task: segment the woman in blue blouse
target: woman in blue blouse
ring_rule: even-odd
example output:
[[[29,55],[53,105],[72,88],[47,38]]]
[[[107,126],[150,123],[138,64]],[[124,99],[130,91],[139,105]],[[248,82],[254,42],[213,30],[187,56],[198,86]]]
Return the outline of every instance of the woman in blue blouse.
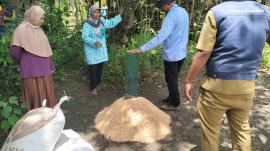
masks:
[[[96,5],[92,5],[89,9],[88,18],[86,21],[83,26],[82,38],[84,42],[85,58],[86,62],[88,65],[89,70],[90,88],[90,93],[93,95],[97,95],[97,88],[96,90],[97,85],[101,83],[102,70],[104,62],[108,61],[108,55],[106,41],[106,29],[115,27],[116,25],[122,21],[122,19],[120,15],[117,16],[109,20],[99,17],[101,16],[100,11],[100,10]]]

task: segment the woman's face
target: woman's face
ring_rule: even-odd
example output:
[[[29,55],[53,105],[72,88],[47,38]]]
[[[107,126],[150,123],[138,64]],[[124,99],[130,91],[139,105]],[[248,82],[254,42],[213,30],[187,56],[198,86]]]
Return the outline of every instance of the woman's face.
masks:
[[[34,21],[33,22],[32,24],[36,26],[41,26],[44,22],[45,15],[44,13],[41,17]]]
[[[93,18],[97,20],[99,19],[101,15],[100,14],[100,10],[95,10],[93,13]]]

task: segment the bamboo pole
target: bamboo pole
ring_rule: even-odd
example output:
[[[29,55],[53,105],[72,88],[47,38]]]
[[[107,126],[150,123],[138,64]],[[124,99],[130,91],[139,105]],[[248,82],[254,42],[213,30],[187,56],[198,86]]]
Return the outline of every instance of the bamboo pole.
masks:
[[[190,17],[189,21],[190,25],[193,19],[194,10],[195,6],[195,0],[192,0],[192,5],[190,13]]]

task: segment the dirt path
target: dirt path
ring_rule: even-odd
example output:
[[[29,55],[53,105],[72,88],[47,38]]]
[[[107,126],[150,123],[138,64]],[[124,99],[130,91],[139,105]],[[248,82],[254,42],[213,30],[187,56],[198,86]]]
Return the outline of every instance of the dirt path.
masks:
[[[64,91],[75,99],[71,102],[65,103],[64,110],[66,117],[66,129],[70,128],[76,131],[85,139],[92,144],[97,151],[190,151],[188,150],[195,151],[200,150],[200,132],[199,121],[196,115],[195,102],[189,105],[183,104],[180,111],[166,112],[172,116],[172,129],[173,133],[166,138],[153,144],[146,144],[129,142],[125,143],[116,143],[106,139],[95,130],[94,125],[94,119],[98,112],[110,105],[123,94],[121,87],[113,87],[108,84],[102,84],[99,90],[99,95],[95,97],[90,96],[87,87],[87,79],[84,72],[81,73],[73,74],[64,81],[66,82],[57,83],[57,92],[60,97]],[[268,84],[270,79],[270,74],[261,72],[256,86],[257,93],[251,115],[251,123],[253,132],[252,135],[253,151],[270,151],[270,85]],[[140,87],[140,95],[151,101],[157,106],[162,104],[161,99],[166,97],[167,93],[166,85],[162,73],[149,80],[142,81]],[[225,151],[230,149],[230,138],[226,118],[224,118],[221,132],[220,145],[220,150]],[[195,91],[195,96],[197,96],[199,92]],[[196,85],[198,91],[198,82]]]
[[[98,112],[110,105],[117,99],[122,96],[123,92],[121,86],[114,87],[104,83],[101,86],[99,90],[99,95],[95,97],[90,96],[88,91],[86,73],[82,71],[78,72],[71,72],[63,82],[56,82],[58,97],[62,96],[64,91],[75,99],[64,104],[63,108],[66,118],[66,124],[65,129],[72,129],[79,133],[83,138],[92,144],[97,151],[200,151],[200,132],[199,121],[196,115],[195,100],[192,104],[188,105],[183,104],[180,111],[167,112],[172,118],[172,134],[168,136],[164,139],[155,143],[149,144],[136,143],[132,142],[122,143],[116,143],[108,140],[98,133],[94,126],[94,119]],[[252,136],[252,141],[253,151],[270,151],[270,87],[269,83],[270,79],[270,74],[265,72],[260,72],[256,89],[257,92],[251,114]],[[140,88],[140,94],[158,106],[162,104],[161,99],[167,97],[167,91],[166,84],[164,80],[163,74],[158,74],[148,80],[141,81]],[[226,118],[224,118],[221,132],[220,145],[220,151],[226,151],[230,150],[230,138]],[[2,132],[0,134],[0,144],[2,144],[5,138]],[[194,99],[198,96],[198,91],[196,91]],[[198,83],[196,83],[196,90],[198,90]]]

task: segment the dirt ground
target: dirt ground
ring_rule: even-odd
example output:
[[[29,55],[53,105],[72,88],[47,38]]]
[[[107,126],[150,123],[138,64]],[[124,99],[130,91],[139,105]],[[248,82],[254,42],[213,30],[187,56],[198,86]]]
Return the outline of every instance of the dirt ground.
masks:
[[[165,112],[170,115],[172,119],[172,133],[164,139],[151,144],[146,144],[133,142],[119,143],[113,142],[106,139],[94,128],[94,121],[95,117],[102,109],[111,105],[116,100],[122,96],[123,90],[121,86],[113,86],[107,83],[102,83],[98,91],[98,96],[92,97],[88,91],[88,82],[86,77],[87,75],[85,71],[79,71],[67,74],[67,76],[63,82],[56,82],[56,89],[58,97],[62,96],[64,92],[68,95],[73,97],[73,100],[64,104],[63,108],[66,118],[66,122],[65,129],[72,129],[77,132],[86,140],[93,145],[96,151],[200,151],[200,132],[199,121],[196,114],[196,100],[198,93],[198,82],[196,82],[196,86],[194,94],[194,100],[191,104],[187,105],[183,98],[180,111]],[[261,71],[257,81],[256,92],[256,96],[251,114],[252,136],[252,141],[253,151],[270,151],[270,87],[269,83],[270,77],[270,73]],[[140,86],[140,96],[144,97],[151,101],[154,104],[158,106],[164,104],[160,101],[167,96],[167,87],[162,73],[157,74],[153,74],[153,77],[141,81]],[[230,150],[230,136],[226,118],[224,118],[221,130],[220,144],[220,151],[225,151]],[[2,144],[4,136],[0,135],[0,144]],[[182,93],[182,87],[180,91]]]

